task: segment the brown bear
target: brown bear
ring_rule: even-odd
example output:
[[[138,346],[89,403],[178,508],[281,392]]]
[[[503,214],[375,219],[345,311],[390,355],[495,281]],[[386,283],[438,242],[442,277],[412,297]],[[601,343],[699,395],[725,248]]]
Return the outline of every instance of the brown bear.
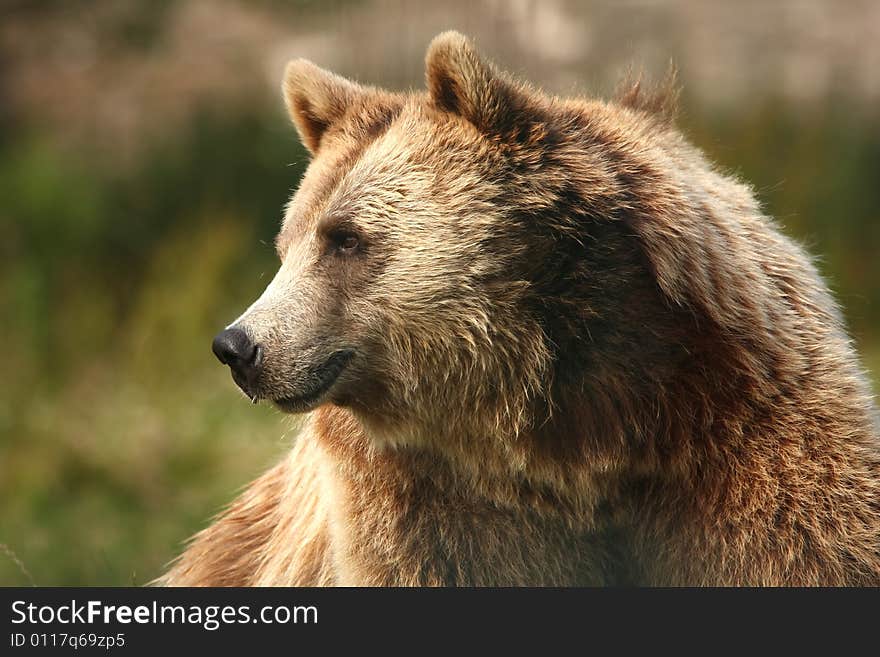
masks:
[[[350,82],[301,59],[288,65],[283,87],[287,108],[313,160],[288,208],[277,242],[281,268],[262,296],[213,342],[215,352],[251,400],[268,400],[289,413],[310,413],[290,455],[259,479],[190,545],[160,582],[171,585],[880,585],[880,452],[875,404],[833,299],[804,252],[763,215],[749,187],[717,171],[672,125],[666,96],[633,87],[614,102],[551,97],[500,72],[457,33],[447,31],[431,42],[426,59],[427,93],[393,93]]]

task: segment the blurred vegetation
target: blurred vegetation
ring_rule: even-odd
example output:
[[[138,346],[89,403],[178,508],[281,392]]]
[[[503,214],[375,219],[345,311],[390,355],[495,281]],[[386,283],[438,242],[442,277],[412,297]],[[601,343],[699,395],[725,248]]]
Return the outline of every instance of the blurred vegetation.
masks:
[[[158,575],[180,545],[245,484],[288,447],[293,421],[265,406],[248,405],[210,353],[210,338],[260,292],[277,267],[272,243],[284,203],[308,160],[273,98],[253,98],[247,103],[199,106],[186,121],[150,140],[124,167],[103,152],[56,140],[43,124],[12,112],[0,112],[0,343],[4,351],[0,397],[0,584],[93,585],[143,584]],[[880,372],[880,125],[878,116],[834,98],[807,111],[783,99],[763,98],[721,111],[686,100],[681,123],[687,134],[722,166],[754,184],[768,212],[779,218],[787,232],[808,244],[845,309],[855,339],[873,373]],[[149,22],[124,26],[138,43],[153,42],[157,26]]]
[[[210,337],[257,295],[277,266],[272,243],[283,204],[307,160],[292,131],[280,116],[241,112],[227,116],[199,113],[182,132],[150,148],[129,171],[101,167],[102,159],[55,149],[35,130],[5,129],[0,144],[0,204],[5,218],[0,269],[0,307],[6,376],[0,377],[0,541],[19,556],[38,584],[141,584],[157,575],[185,538],[285,447],[279,440],[288,427],[271,408],[251,406],[237,393],[210,353]],[[0,554],[0,583],[29,583],[14,562]]]

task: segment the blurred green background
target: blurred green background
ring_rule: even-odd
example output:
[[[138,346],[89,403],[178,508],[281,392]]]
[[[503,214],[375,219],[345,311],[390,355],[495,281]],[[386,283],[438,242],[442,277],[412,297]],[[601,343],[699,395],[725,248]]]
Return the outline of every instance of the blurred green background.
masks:
[[[278,90],[285,60],[302,55],[348,76],[396,88],[421,87],[423,51],[432,35],[451,26],[473,35],[482,49],[503,65],[556,93],[607,93],[630,65],[658,75],[672,58],[678,64],[685,89],[680,126],[722,166],[753,183],[767,210],[810,249],[840,300],[867,369],[880,374],[880,28],[880,4],[869,2],[636,2],[494,1],[412,2],[60,1],[0,4],[0,343],[3,349],[0,404],[0,585],[142,584],[157,576],[187,538],[290,445],[294,420],[246,401],[210,352],[211,337],[258,295],[277,267],[271,243],[285,202],[308,161],[283,113]]]

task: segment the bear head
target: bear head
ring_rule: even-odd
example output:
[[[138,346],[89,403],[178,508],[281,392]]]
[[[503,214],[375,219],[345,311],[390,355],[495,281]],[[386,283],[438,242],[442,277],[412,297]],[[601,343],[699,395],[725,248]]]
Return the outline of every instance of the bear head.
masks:
[[[683,376],[682,363],[697,363],[699,357],[722,359],[706,332],[711,325],[734,329],[772,320],[753,303],[726,303],[735,290],[761,284],[761,275],[746,258],[731,264],[712,251],[736,248],[738,238],[726,225],[728,209],[740,216],[761,216],[748,189],[715,173],[670,124],[667,101],[673,94],[648,95],[635,84],[617,102],[554,98],[512,78],[478,55],[467,38],[450,31],[433,40],[426,55],[427,92],[394,93],[349,81],[302,59],[288,64],[282,88],[286,106],[312,160],[288,207],[276,244],[282,266],[261,297],[227,329],[227,344],[218,351],[247,395],[296,414],[327,404],[349,408],[375,436],[398,444],[443,438],[465,442],[502,437],[507,446],[559,418],[591,439],[623,446],[658,413],[675,380],[679,390],[702,371],[700,363]],[[569,450],[575,442],[546,439],[545,450]],[[739,372],[755,364],[738,363]]]

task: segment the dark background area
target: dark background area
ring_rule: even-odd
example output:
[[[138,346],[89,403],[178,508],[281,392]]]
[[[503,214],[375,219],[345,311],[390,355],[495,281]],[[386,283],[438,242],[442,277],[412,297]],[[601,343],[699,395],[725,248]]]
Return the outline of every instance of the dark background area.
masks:
[[[210,338],[257,297],[277,267],[272,245],[284,205],[308,160],[283,112],[279,89],[284,62],[300,55],[354,79],[399,89],[422,87],[424,49],[435,33],[454,27],[474,37],[479,47],[502,66],[555,93],[607,95],[630,68],[660,78],[670,59],[678,65],[684,90],[679,126],[721,166],[753,184],[767,211],[809,248],[840,301],[867,369],[880,374],[880,6],[874,2],[717,2],[415,1],[60,1],[0,3],[0,346],[0,585],[142,584],[157,576],[189,536],[290,445],[296,422],[267,407],[249,405],[210,353]]]

